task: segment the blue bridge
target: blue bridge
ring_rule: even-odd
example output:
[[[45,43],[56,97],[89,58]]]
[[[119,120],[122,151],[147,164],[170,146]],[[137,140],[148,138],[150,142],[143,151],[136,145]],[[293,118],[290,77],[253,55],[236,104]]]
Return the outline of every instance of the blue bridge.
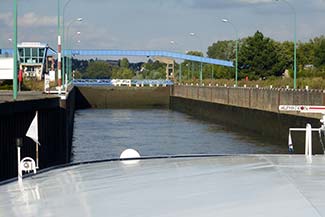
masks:
[[[159,50],[66,50],[64,54],[68,55],[71,54],[74,56],[149,56],[154,56],[165,57],[173,59],[180,59],[199,62],[224,66],[229,67],[233,67],[233,62],[224,60],[215,59],[204,57],[190,55],[179,53],[167,51]]]
[[[204,57],[197,56],[174,52],[159,50],[112,50],[98,49],[100,50],[92,49],[83,49],[79,50],[66,50],[62,53],[65,55],[80,56],[149,56],[153,57],[155,56],[160,57],[164,57],[172,59],[179,59],[193,61],[210,64],[218,65],[228,67],[233,67],[234,65],[232,61],[222,60]],[[0,49],[2,54],[7,54],[12,55],[13,51],[12,49]],[[48,54],[55,54],[55,52],[49,49]]]

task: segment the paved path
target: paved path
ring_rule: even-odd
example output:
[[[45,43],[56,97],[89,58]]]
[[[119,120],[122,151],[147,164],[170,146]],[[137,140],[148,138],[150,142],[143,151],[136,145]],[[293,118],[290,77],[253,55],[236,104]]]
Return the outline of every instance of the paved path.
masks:
[[[58,97],[56,94],[48,95],[50,94],[43,94],[43,92],[37,91],[23,91],[18,93],[17,101],[21,101],[37,99],[55,98]],[[0,91],[0,103],[8,102],[12,102],[13,100],[13,98],[12,91]]]

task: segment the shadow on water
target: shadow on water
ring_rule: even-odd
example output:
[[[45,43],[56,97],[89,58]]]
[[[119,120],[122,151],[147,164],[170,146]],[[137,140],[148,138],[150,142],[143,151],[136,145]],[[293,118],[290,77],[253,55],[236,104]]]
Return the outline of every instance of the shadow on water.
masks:
[[[143,156],[170,155],[189,154],[270,154],[287,153],[287,145],[277,143],[260,135],[240,129],[218,124],[182,113],[165,109],[102,109],[90,109],[76,111],[75,119],[74,138],[72,152],[72,161],[76,162],[105,159],[118,157],[123,150],[129,148],[137,149]]]

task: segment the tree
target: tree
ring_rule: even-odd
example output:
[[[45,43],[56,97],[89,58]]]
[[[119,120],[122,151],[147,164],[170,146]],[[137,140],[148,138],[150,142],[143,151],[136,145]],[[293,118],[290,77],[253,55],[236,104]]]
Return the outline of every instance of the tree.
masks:
[[[203,57],[203,53],[200,51],[189,51],[185,54],[189,55]]]
[[[114,68],[112,75],[112,78],[115,79],[132,79],[134,76],[135,75],[132,70],[131,70],[127,68]]]
[[[146,79],[165,79],[166,77],[166,64],[162,63],[158,61],[152,61],[150,58],[147,63],[143,64],[143,77]]]
[[[271,39],[264,36],[261,32],[257,31],[253,37],[248,37],[243,43],[240,50],[239,55],[239,68],[240,72],[239,77],[249,76],[252,79],[264,78],[278,74],[279,74],[279,70],[277,66],[278,58],[277,53],[276,46],[275,42]]]
[[[273,68],[274,70],[275,76],[281,76],[286,69],[293,69],[294,57],[293,58],[294,43],[292,42],[287,41],[283,42],[275,42],[277,55],[277,61]]]
[[[314,59],[314,65],[317,67],[324,66],[325,64],[325,37],[323,36],[324,37],[317,38],[313,41],[315,41],[314,52],[315,52]]]
[[[124,58],[119,61],[119,66],[123,68],[129,68],[129,62],[127,58]]]
[[[83,77],[86,78],[106,79],[111,77],[112,73],[112,66],[108,63],[104,61],[90,61],[85,74]]]
[[[298,62],[300,66],[300,68],[304,67],[305,65],[309,65],[314,63],[314,59],[315,53],[314,44],[312,40],[308,41],[310,42],[302,43],[303,42],[298,43],[297,50],[297,54]]]
[[[208,51],[207,53],[209,58],[221,59],[226,60],[233,60],[235,59],[236,41],[231,40],[229,41],[219,41],[215,43],[208,47]]]

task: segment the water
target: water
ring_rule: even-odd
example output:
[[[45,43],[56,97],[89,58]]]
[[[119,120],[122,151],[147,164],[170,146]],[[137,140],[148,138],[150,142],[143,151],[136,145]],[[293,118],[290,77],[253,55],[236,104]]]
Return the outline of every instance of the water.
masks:
[[[131,148],[138,150],[142,156],[172,155],[187,154],[265,154],[286,153],[287,149],[286,145],[273,144],[266,141],[258,135],[253,135],[243,131],[241,132],[226,128],[220,125],[196,119],[185,114],[173,111],[160,109],[154,109],[152,110],[81,110],[76,112],[75,119],[74,138],[72,150],[72,161],[77,162],[117,158],[124,149]]]

